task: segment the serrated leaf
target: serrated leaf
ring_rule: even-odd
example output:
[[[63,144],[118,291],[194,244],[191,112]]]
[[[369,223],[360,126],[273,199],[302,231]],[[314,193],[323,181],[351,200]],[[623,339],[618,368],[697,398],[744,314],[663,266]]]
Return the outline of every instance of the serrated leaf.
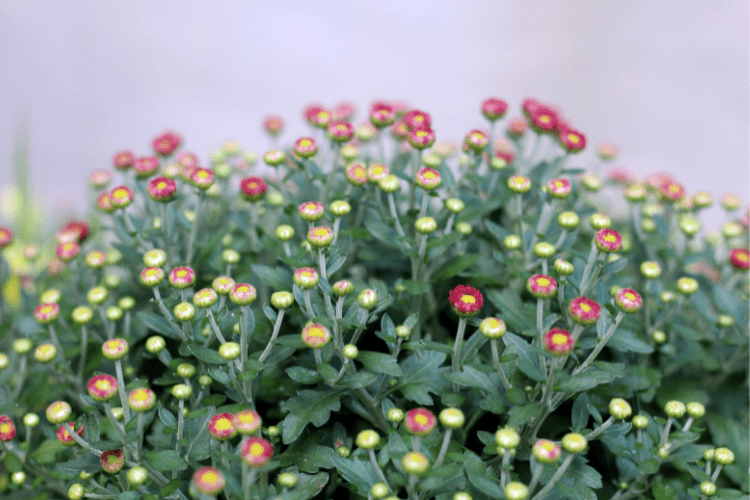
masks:
[[[208,371],[208,375],[214,380],[226,386],[230,386],[232,383],[229,374],[220,369],[216,368],[210,368]]]
[[[178,339],[180,338],[176,330],[177,327],[162,316],[149,311],[139,311],[136,315],[149,329],[171,338]]]
[[[482,390],[491,395],[499,396],[499,388],[501,383],[498,375],[495,372],[489,373],[482,372],[469,365],[463,366],[460,372],[454,373],[447,373],[443,375],[449,380],[463,386],[475,388]]]
[[[356,359],[372,372],[385,374],[396,377],[400,377],[404,375],[404,372],[401,368],[398,363],[390,354],[368,351],[359,351]]]
[[[285,371],[291,379],[297,382],[304,384],[313,384],[317,383],[321,381],[320,375],[316,372],[302,367],[297,366],[287,367]]]
[[[571,425],[574,432],[578,432],[582,429],[585,428],[588,422],[589,414],[589,402],[587,393],[583,392],[577,397],[572,406]]]
[[[355,486],[360,495],[367,497],[371,487],[375,483],[380,481],[373,467],[369,461],[359,460],[355,457],[347,458],[343,458],[335,453],[331,453],[331,459],[341,476],[349,483]]]
[[[400,379],[394,390],[399,391],[409,400],[424,405],[433,405],[433,399],[429,393],[439,394],[448,389],[449,383],[441,374],[448,369],[440,367],[446,358],[446,354],[432,351],[425,351],[418,354],[413,354],[406,359],[401,366],[404,374]]]
[[[641,461],[639,465],[639,469],[643,472],[647,474],[653,474],[657,472],[659,468],[659,462],[655,459],[652,458]]]
[[[517,427],[535,417],[541,415],[543,408],[540,402],[531,402],[533,403],[528,403],[522,406],[515,406],[508,411],[509,419],[507,426]]]
[[[575,393],[584,391],[605,383],[612,382],[616,377],[610,373],[604,372],[590,367],[588,370],[560,381],[555,387],[556,390]]]
[[[287,444],[297,439],[310,422],[318,428],[323,425],[329,420],[331,411],[338,411],[341,405],[339,392],[330,392],[326,393],[318,391],[303,390],[296,396],[287,400],[285,407],[289,412],[282,423],[282,433],[283,442]]]
[[[352,389],[365,387],[373,383],[379,377],[375,373],[367,372],[357,372],[357,373],[346,375],[338,382],[338,385]]]
[[[514,346],[519,357],[516,361],[516,366],[526,375],[536,381],[545,381],[546,377],[539,366],[539,361],[538,357],[531,349],[529,343],[514,334],[508,332],[504,335],[503,339],[507,346]]]
[[[174,479],[165,484],[159,491],[158,495],[161,498],[165,497],[169,495],[173,492],[178,489],[181,484],[182,480],[178,478],[179,479]]]

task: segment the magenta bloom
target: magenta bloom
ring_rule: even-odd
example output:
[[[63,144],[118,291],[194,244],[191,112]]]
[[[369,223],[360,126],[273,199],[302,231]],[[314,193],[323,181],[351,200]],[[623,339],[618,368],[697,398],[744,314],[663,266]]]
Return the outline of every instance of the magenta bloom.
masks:
[[[550,108],[540,104],[534,105],[529,117],[530,118],[532,127],[539,133],[550,133],[556,131],[558,123],[558,118],[556,113]]]
[[[97,401],[107,401],[113,398],[117,392],[118,385],[116,380],[113,376],[104,374],[94,376],[90,379],[87,385],[87,389],[90,396]]]
[[[192,184],[200,189],[205,190],[209,188],[214,184],[215,180],[215,175],[213,170],[199,167],[195,168],[191,176],[190,180]]]
[[[347,142],[352,138],[354,134],[354,129],[350,122],[344,121],[335,121],[328,124],[328,136],[333,140],[340,143]]]
[[[575,342],[571,335],[568,331],[558,328],[553,328],[544,335],[543,340],[545,349],[552,354],[558,356],[568,355],[573,349]]]
[[[237,434],[237,430],[234,426],[233,419],[233,415],[229,413],[219,413],[211,418],[208,424],[209,432],[214,439],[221,440],[229,440]]]
[[[316,142],[313,138],[307,137],[303,137],[294,142],[294,150],[295,154],[302,158],[310,158],[316,155],[318,150]]]
[[[664,183],[659,186],[659,194],[661,199],[668,202],[675,202],[679,201],[684,197],[685,193],[685,188],[679,183],[670,181]]]
[[[9,245],[13,240],[14,235],[12,230],[4,227],[0,227],[0,249],[2,249]]]
[[[489,98],[482,103],[481,110],[482,114],[490,121],[493,122],[503,117],[507,111],[508,105],[506,102],[496,98]]]
[[[421,128],[419,129],[412,129],[409,133],[407,139],[411,146],[417,149],[424,149],[433,145],[435,141],[435,135],[431,128]]]
[[[268,134],[272,136],[276,136],[280,134],[284,126],[284,122],[282,118],[274,115],[266,118],[263,123],[263,127]]]
[[[405,427],[409,433],[424,436],[429,434],[436,427],[437,419],[433,412],[425,408],[420,408],[411,409],[406,415],[404,422]]]
[[[177,133],[167,131],[154,138],[152,145],[155,153],[161,156],[169,156],[181,145],[182,139]]]
[[[244,179],[240,183],[240,189],[243,195],[250,201],[258,201],[262,199],[267,190],[267,186],[263,179],[259,177],[249,177]]]
[[[35,308],[34,315],[38,322],[42,324],[48,324],[53,322],[59,316],[60,312],[60,308],[58,304],[50,302],[41,304]]]
[[[142,178],[151,176],[158,171],[159,167],[159,159],[156,157],[143,157],[137,159],[133,164],[133,170],[136,172],[137,176]]]
[[[110,191],[109,195],[109,199],[110,205],[114,208],[122,208],[126,207],[131,204],[134,197],[134,194],[132,190],[126,186],[119,186]]]
[[[168,277],[170,284],[175,288],[182,289],[190,287],[195,283],[196,277],[194,270],[192,268],[185,266],[177,267],[171,270]]]
[[[431,124],[431,118],[429,114],[419,110],[411,110],[406,113],[403,118],[403,122],[409,130],[424,129],[429,129]]]
[[[527,290],[535,297],[545,299],[552,297],[555,293],[557,289],[557,284],[554,278],[550,276],[541,274],[537,274],[530,277],[527,283]]]
[[[631,289],[621,289],[618,293],[615,299],[616,305],[623,311],[627,313],[637,313],[642,304],[642,298],[637,292]]]
[[[16,434],[16,428],[12,420],[8,416],[4,415],[0,415],[0,441],[6,442],[12,440]]]
[[[80,249],[79,244],[75,241],[66,241],[68,242],[59,243],[56,247],[56,254],[62,261],[67,262],[73,259],[79,255]]]
[[[225,485],[225,479],[222,472],[215,468],[209,466],[205,466],[196,470],[192,478],[193,484],[197,490],[205,495],[215,496],[222,491]]]
[[[174,180],[166,177],[156,177],[149,182],[148,191],[149,194],[152,199],[159,202],[166,202],[171,200],[174,198],[176,191],[176,184]]]
[[[486,147],[489,142],[489,137],[484,132],[475,129],[467,133],[464,139],[464,143],[471,149],[476,152],[482,152]]]
[[[392,106],[383,102],[377,102],[372,105],[369,117],[370,121],[376,128],[380,129],[392,124],[395,119],[395,113]]]
[[[242,443],[240,450],[241,457],[247,465],[253,468],[259,468],[264,466],[270,459],[273,454],[274,449],[270,442],[265,439],[258,437],[250,437]]]
[[[748,270],[750,267],[750,250],[743,248],[733,248],[730,252],[729,258],[732,266],[739,270]]]
[[[100,457],[101,468],[106,472],[113,473],[113,474],[119,472],[123,467],[125,463],[125,457],[121,449],[114,449],[116,450],[103,451]]]
[[[571,184],[567,179],[559,178],[550,181],[547,185],[547,189],[550,194],[553,198],[562,199],[566,198],[571,192]]]
[[[440,186],[442,180],[440,174],[437,170],[430,168],[423,168],[417,173],[416,180],[416,184],[420,187],[426,190],[433,190]]]
[[[198,157],[193,153],[185,152],[180,154],[177,158],[177,162],[184,167],[188,167],[195,168],[198,166]]]
[[[483,305],[483,297],[479,290],[467,285],[459,285],[449,293],[449,301],[453,310],[458,314],[465,317],[477,314],[481,309]]]
[[[584,149],[586,145],[586,139],[583,134],[575,130],[564,127],[560,132],[558,136],[560,143],[567,152],[576,153]]]
[[[360,186],[366,184],[368,181],[368,172],[363,163],[361,162],[353,162],[346,170],[346,177],[349,183],[356,186]]]
[[[619,251],[622,247],[622,237],[618,231],[607,228],[603,228],[596,233],[595,240],[595,244],[600,251],[609,253]]]
[[[598,303],[585,297],[579,297],[574,299],[570,302],[568,310],[573,321],[584,326],[592,325],[598,321],[600,315],[601,307]]]
[[[135,159],[134,154],[130,151],[121,151],[114,155],[113,164],[116,169],[124,171],[133,166]]]

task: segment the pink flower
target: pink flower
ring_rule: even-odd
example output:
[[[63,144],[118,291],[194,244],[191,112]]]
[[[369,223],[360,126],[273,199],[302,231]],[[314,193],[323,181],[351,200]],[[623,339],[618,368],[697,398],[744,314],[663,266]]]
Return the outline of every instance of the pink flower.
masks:
[[[56,246],[56,254],[63,262],[67,262],[73,259],[78,256],[80,252],[80,248],[79,244],[75,241],[70,241],[61,243]]]
[[[320,324],[310,324],[303,329],[301,335],[303,342],[310,348],[316,349],[324,347],[331,339],[331,335],[328,329],[324,326]]]
[[[370,181],[377,183],[381,179],[385,177],[390,174],[390,170],[386,166],[379,163],[371,164],[367,171],[367,176]]]
[[[148,411],[152,408],[155,403],[155,394],[150,388],[136,388],[131,391],[128,396],[128,406],[135,411],[143,412]]]
[[[380,129],[392,124],[395,119],[395,113],[392,106],[383,102],[375,102],[371,107],[369,118],[371,123],[377,128]]]
[[[232,438],[238,433],[234,426],[233,419],[233,415],[229,413],[218,413],[209,420],[208,426],[210,435],[218,440],[227,440]]]
[[[77,241],[82,244],[87,238],[90,232],[90,226],[86,222],[82,221],[78,221],[74,220],[69,222],[63,226],[62,230],[72,232],[77,235]]]
[[[554,278],[550,276],[541,274],[537,274],[530,277],[527,282],[527,290],[535,297],[544,299],[552,297],[555,293],[557,289],[557,284]]]
[[[429,434],[436,427],[437,419],[433,412],[425,408],[420,408],[411,409],[406,415],[404,422],[405,427],[409,433],[424,436]]]
[[[531,126],[539,133],[550,133],[556,131],[558,122],[557,114],[550,108],[540,104],[533,106],[533,110],[529,117],[531,121]]]
[[[143,178],[148,177],[152,175],[158,171],[159,167],[159,159],[155,157],[144,157],[136,159],[132,167],[136,173],[138,177]]]
[[[441,182],[441,176],[439,172],[431,168],[423,168],[417,173],[416,180],[416,185],[426,190],[433,190],[440,186]]]
[[[111,180],[111,175],[109,171],[103,169],[99,169],[94,171],[90,174],[88,179],[91,186],[95,188],[102,188],[107,186]]]
[[[113,473],[113,474],[119,472],[123,467],[125,463],[125,457],[121,449],[114,449],[116,450],[103,451],[100,457],[101,468],[106,472]]]
[[[553,328],[545,334],[543,338],[545,349],[552,354],[558,356],[568,355],[573,349],[575,342],[571,335],[568,331],[558,328]]]
[[[56,303],[49,302],[41,304],[35,308],[34,315],[38,322],[42,324],[48,324],[53,322],[59,316],[60,312],[60,306]]]
[[[76,443],[73,438],[63,426],[60,426],[55,434],[57,438],[60,443],[66,446],[72,446]],[[69,425],[79,437],[83,437],[84,430],[84,426],[82,425],[77,429],[75,429],[75,422],[68,422]]]
[[[464,142],[468,147],[476,152],[482,152],[486,147],[489,142],[489,137],[484,132],[475,129],[467,133],[464,139]]]
[[[328,135],[333,141],[341,143],[349,141],[353,137],[354,133],[354,129],[350,122],[343,121],[333,121],[328,126]]]
[[[155,153],[162,156],[169,156],[182,144],[182,138],[176,133],[167,131],[156,137],[153,141],[152,145]]]
[[[356,111],[356,107],[353,103],[349,102],[342,102],[337,104],[332,113],[332,118],[337,121],[349,121],[355,115]]]
[[[184,167],[196,168],[198,165],[198,158],[194,153],[186,152],[178,155],[177,160],[178,164]]]
[[[496,98],[489,98],[482,103],[481,110],[482,114],[490,121],[494,121],[503,117],[507,111],[508,105],[506,102]]]
[[[597,145],[596,150],[597,155],[604,161],[611,161],[617,158],[618,152],[618,147],[614,144],[606,142],[603,142]]]
[[[560,446],[549,440],[545,439],[540,439],[532,446],[532,451],[536,459],[541,463],[549,464],[558,461],[561,455],[561,450]]]
[[[259,414],[252,410],[243,410],[233,415],[233,422],[234,426],[240,434],[247,435],[252,434],[258,431],[262,424],[262,420]]]
[[[359,162],[353,162],[346,170],[346,177],[348,181],[353,185],[358,186],[362,186],[368,182],[368,173],[363,163]]]
[[[661,199],[668,202],[675,202],[680,201],[684,197],[685,193],[685,188],[681,184],[674,182],[667,182],[659,185],[659,194]]]
[[[250,437],[243,442],[240,449],[240,453],[243,460],[247,465],[253,468],[259,468],[264,466],[270,459],[274,450],[270,442],[265,439],[258,437]]]
[[[625,288],[620,290],[617,294],[615,300],[616,305],[624,312],[629,313],[636,313],[641,308],[642,302],[641,296],[634,290]]]
[[[259,177],[249,177],[244,179],[240,183],[240,189],[243,195],[250,201],[258,201],[262,199],[267,190],[267,186],[263,179]]]
[[[294,144],[294,151],[296,155],[302,158],[310,158],[316,155],[318,150],[316,142],[313,138],[304,137],[297,140]]]
[[[561,130],[558,135],[558,139],[565,150],[571,153],[576,153],[584,149],[586,145],[586,139],[584,135],[577,131],[566,127]]]
[[[263,123],[263,127],[268,134],[272,136],[276,136],[280,134],[284,126],[284,122],[282,118],[274,115],[266,118]]]
[[[419,129],[412,129],[409,133],[407,139],[411,146],[417,149],[424,149],[430,147],[435,141],[435,135],[431,128],[421,128]]]
[[[332,242],[333,238],[333,231],[329,227],[323,226],[315,227],[310,229],[307,235],[307,239],[311,246],[317,248],[326,247]]]
[[[410,131],[415,129],[430,128],[431,122],[431,118],[429,114],[419,110],[414,109],[406,113],[403,118],[403,122]]]
[[[618,231],[607,228],[603,228],[596,233],[595,240],[595,244],[600,251],[609,253],[619,251],[622,247],[622,237]]]
[[[579,297],[572,300],[569,305],[568,310],[573,321],[584,326],[592,325],[598,321],[602,307],[596,302],[585,297]]]
[[[149,182],[148,189],[148,193],[153,200],[161,202],[166,202],[171,200],[174,198],[176,191],[176,184],[174,180],[166,177],[156,177]]]
[[[200,189],[205,190],[209,188],[214,184],[215,180],[215,175],[213,170],[199,167],[195,168],[191,176],[190,180],[192,184]]]
[[[558,199],[563,199],[570,195],[571,191],[571,184],[567,179],[559,178],[550,181],[547,185],[547,189],[551,196]]]
[[[314,222],[322,218],[324,214],[325,209],[322,203],[315,201],[307,202],[301,204],[298,209],[298,213],[302,219],[308,222]]]
[[[16,434],[16,428],[12,420],[8,416],[4,415],[0,415],[0,441],[7,442],[13,439]]]
[[[303,289],[310,289],[316,286],[319,281],[319,277],[317,272],[314,268],[305,267],[303,268],[299,268],[294,272],[293,277],[293,282],[298,286]]]
[[[748,270],[750,267],[750,250],[743,248],[733,248],[730,252],[729,258],[731,263],[736,269],[741,270]]]
[[[117,208],[124,208],[131,204],[134,197],[134,194],[132,190],[126,186],[122,185],[115,188],[109,193],[109,200],[112,207]]]
[[[192,479],[193,484],[197,490],[205,495],[214,496],[221,492],[225,485],[225,479],[222,472],[215,468],[207,465],[196,470]]]
[[[453,310],[461,316],[467,317],[477,314],[481,309],[483,305],[483,297],[479,290],[467,285],[459,285],[449,292],[449,301]]]
[[[113,165],[116,169],[124,171],[133,166],[135,159],[134,154],[130,151],[119,151],[113,158]]]
[[[409,129],[405,123],[405,122],[401,120],[396,120],[390,128],[391,134],[394,138],[401,139],[406,139],[409,133]]]
[[[118,385],[116,380],[113,376],[105,374],[93,376],[88,382],[87,387],[88,392],[92,399],[99,401],[107,401],[113,398],[117,392]]]
[[[191,268],[186,266],[180,266],[172,269],[169,274],[168,279],[170,283],[174,288],[181,289],[187,288],[193,285],[196,279],[195,271]]]
[[[508,123],[507,133],[513,137],[519,138],[524,135],[528,128],[528,123],[525,119],[521,118],[515,118]]]
[[[249,284],[243,283],[236,283],[231,290],[229,294],[230,295],[230,299],[234,304],[245,305],[252,303],[256,299],[257,295],[255,287]]]

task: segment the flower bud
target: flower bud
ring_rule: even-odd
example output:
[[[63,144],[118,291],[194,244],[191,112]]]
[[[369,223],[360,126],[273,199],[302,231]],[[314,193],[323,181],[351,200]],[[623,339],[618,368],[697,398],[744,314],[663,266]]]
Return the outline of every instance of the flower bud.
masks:
[[[434,218],[430,217],[421,217],[416,220],[415,225],[416,230],[421,234],[429,234],[433,232],[437,229],[437,223]]]
[[[283,292],[276,292],[272,294],[270,299],[271,303],[275,308],[280,309],[286,309],[290,307],[294,304],[294,299],[293,295],[289,292],[281,291]]]
[[[172,269],[168,277],[169,282],[174,288],[181,289],[185,289],[193,285],[196,279],[195,271],[191,268],[186,266],[180,266]]]
[[[146,348],[149,352],[153,354],[157,354],[162,351],[166,347],[166,343],[164,338],[160,336],[153,336],[148,338],[146,342]]]
[[[348,359],[355,359],[358,355],[358,349],[355,345],[351,344],[348,344],[343,347],[343,355]]]
[[[63,401],[58,401],[53,403],[48,406],[46,412],[46,416],[49,422],[53,424],[58,424],[62,423],[66,421],[70,418],[72,411],[71,407],[67,402]]]
[[[644,218],[641,222],[641,229],[646,233],[654,233],[656,230],[656,224],[654,220],[650,218]]]
[[[184,322],[189,321],[194,318],[195,312],[195,307],[191,304],[187,302],[183,302],[174,307],[174,312],[175,316],[178,320]]]
[[[19,354],[23,355],[28,353],[33,347],[33,343],[29,339],[21,338],[14,341],[12,345],[14,351]]]
[[[708,461],[712,461],[714,459],[715,453],[715,449],[708,449],[704,450],[703,455],[704,460]]]
[[[445,201],[445,206],[447,210],[453,213],[459,213],[464,210],[465,206],[464,202],[457,198],[450,198]]]
[[[229,248],[222,250],[222,261],[227,264],[237,264],[240,260],[240,254],[236,250]]]
[[[342,458],[348,458],[351,452],[352,451],[348,448],[344,446],[339,446],[336,451]]]
[[[580,179],[581,183],[586,190],[592,192],[597,192],[602,187],[602,183],[598,176],[594,174],[585,174]]]
[[[428,458],[423,454],[419,452],[407,452],[402,459],[402,465],[405,471],[410,474],[421,475],[425,473],[429,468],[430,464]]]
[[[113,305],[107,308],[105,312],[105,317],[110,321],[116,321],[122,318],[123,314],[123,310],[118,306]]]
[[[323,325],[314,323],[306,326],[302,331],[301,336],[304,343],[310,348],[317,349],[324,347],[331,339],[330,331]]]
[[[572,351],[575,344],[575,341],[569,332],[560,328],[553,328],[543,335],[543,341],[545,349],[554,356],[563,356],[567,355]]]
[[[633,426],[638,429],[642,429],[647,427],[649,422],[647,417],[642,415],[637,415],[633,417],[632,422]]]
[[[20,471],[13,473],[11,476],[11,480],[14,484],[19,485],[23,484],[26,480],[26,476],[25,472],[21,471]]]
[[[507,500],[526,500],[529,494],[528,487],[522,483],[516,481],[512,481],[507,483],[504,489],[505,496]]]
[[[441,176],[439,172],[431,168],[423,168],[417,173],[416,180],[416,185],[420,187],[425,190],[433,190],[440,186],[441,182]]]
[[[515,193],[520,194],[525,193],[529,191],[531,187],[531,182],[529,178],[524,176],[516,175],[509,178],[507,184],[510,190]]]
[[[661,274],[661,270],[660,265],[656,262],[650,261],[646,261],[641,264],[640,268],[642,275],[646,278],[650,279],[654,279],[658,278]]]
[[[562,276],[569,276],[574,272],[574,268],[573,264],[568,261],[561,259],[556,259],[554,262],[554,267],[557,272]]]
[[[663,460],[669,457],[669,450],[667,446],[662,446],[657,449],[657,456]]]
[[[386,416],[389,421],[393,423],[399,423],[406,417],[402,409],[396,408],[390,408],[387,413]]]
[[[234,342],[226,342],[219,347],[219,353],[222,358],[230,361],[234,360],[238,358],[241,352],[240,345]]]
[[[507,249],[512,250],[518,249],[521,245],[522,241],[520,237],[516,235],[509,235],[504,238],[503,244]]]
[[[71,485],[68,491],[68,498],[71,500],[80,500],[83,498],[85,491],[83,485],[78,483],[74,483],[76,484]]]
[[[314,227],[310,229],[307,235],[307,240],[313,248],[324,248],[328,247],[331,243],[333,239],[333,231],[329,227],[323,226],[318,227]]]
[[[293,227],[289,225],[281,225],[276,228],[275,234],[278,239],[282,241],[288,241],[294,236],[295,232]]]
[[[617,294],[615,300],[616,305],[624,312],[632,314],[638,312],[642,304],[642,298],[638,293],[631,289],[623,288]]]
[[[198,378],[198,382],[202,387],[206,387],[211,385],[213,381],[213,379],[208,375],[202,375]]]
[[[129,483],[134,486],[138,486],[144,484],[148,477],[148,473],[145,468],[140,466],[136,466],[128,470],[126,476]]]
[[[356,438],[356,443],[358,447],[366,449],[370,449],[374,448],[378,445],[380,441],[380,437],[376,431],[372,430],[364,430],[359,433]]]
[[[374,499],[379,500],[384,498],[388,495],[389,491],[388,487],[385,483],[379,482],[374,484],[371,488],[370,493]]]
[[[497,430],[495,434],[495,441],[498,447],[505,450],[517,448],[520,443],[520,436],[515,428],[506,427],[505,428]]]
[[[373,289],[365,289],[359,293],[357,300],[360,307],[367,310],[374,308],[377,303],[378,297],[377,292]]]
[[[545,187],[547,191],[552,198],[559,199],[563,199],[567,198],[570,194],[572,190],[571,183],[567,179],[559,178],[551,180]]]
[[[484,318],[480,324],[479,329],[480,333],[489,339],[495,339],[500,338],[507,332],[506,326],[504,321],[495,317]]]
[[[455,227],[456,231],[461,234],[466,236],[472,233],[472,227],[469,223],[465,222],[460,222],[455,225]]]
[[[429,410],[425,408],[415,408],[406,413],[405,426],[408,432],[416,435],[425,436],[432,432],[436,425],[437,420],[434,414]]]
[[[537,274],[530,277],[527,282],[527,290],[536,298],[546,299],[554,296],[557,289],[557,282],[550,276],[541,274]]]
[[[741,235],[743,231],[743,229],[741,225],[735,222],[728,222],[724,224],[723,223],[721,231],[723,236],[727,239],[735,238]]]
[[[35,359],[43,363],[47,363],[52,361],[55,358],[57,350],[55,346],[51,344],[41,344],[36,348],[34,353]]]
[[[682,277],[678,279],[677,284],[678,291],[684,295],[689,295],[693,293],[698,290],[698,283],[695,279],[687,277]]]
[[[704,481],[700,483],[699,489],[702,495],[709,496],[713,496],[716,492],[716,488],[715,484],[709,481]]]
[[[675,418],[680,418],[685,414],[686,409],[685,405],[681,402],[677,401],[670,401],[666,403],[664,410],[668,417]]]
[[[298,480],[296,474],[290,472],[280,473],[276,480],[280,486],[284,488],[293,488],[297,484]]]
[[[715,448],[714,456],[714,460],[718,463],[722,465],[729,465],[733,463],[735,459],[734,453],[726,447]]]
[[[562,446],[567,452],[572,453],[580,453],[586,450],[587,446],[587,441],[584,436],[578,433],[567,433],[562,439]]]
[[[447,428],[453,429],[457,429],[462,427],[465,421],[465,415],[460,409],[456,408],[444,408],[440,413],[438,417],[442,425]]]
[[[299,268],[294,272],[293,276],[293,280],[295,284],[299,287],[304,290],[308,290],[313,288],[318,285],[319,280],[319,276],[316,270],[312,268]]]
[[[178,399],[188,399],[192,394],[192,389],[189,385],[183,384],[178,384],[173,386],[171,390],[171,394]]]
[[[555,254],[556,249],[552,244],[545,242],[540,242],[535,245],[533,251],[536,256],[542,258],[548,258]]]
[[[56,320],[60,313],[60,307],[57,303],[51,302],[53,303],[43,303],[36,307],[34,313],[35,317],[40,324],[50,324]]]
[[[632,414],[632,410],[628,402],[621,398],[615,398],[610,401],[608,408],[610,415],[618,419],[626,419]]]
[[[608,253],[619,251],[622,247],[622,237],[619,232],[608,228],[602,228],[597,232],[594,240],[599,251]]]
[[[331,203],[329,207],[330,211],[336,216],[339,217],[345,216],[349,214],[351,210],[351,205],[347,202],[343,200],[336,200]]]
[[[337,282],[332,285],[332,291],[334,296],[339,297],[345,297],[351,294],[354,290],[354,285],[350,281],[346,280],[342,280]]]
[[[686,406],[687,413],[690,417],[697,418],[703,417],[705,414],[705,409],[704,405],[698,402],[689,402]]]
[[[562,451],[560,446],[549,440],[545,439],[540,439],[532,446],[532,452],[538,462],[545,464],[553,463],[559,460]]]
[[[116,338],[109,340],[105,341],[102,347],[102,351],[104,355],[107,359],[114,360],[118,360],[123,358],[127,353],[129,349],[128,343],[124,339]]]
[[[728,328],[734,325],[734,320],[731,316],[724,314],[722,314],[718,316],[717,321],[717,325],[723,328]]]
[[[599,213],[591,214],[590,220],[590,224],[592,228],[596,230],[600,230],[605,228],[609,228],[611,225],[611,220],[608,216]]]
[[[182,363],[177,366],[176,370],[177,376],[184,378],[190,378],[194,376],[196,372],[196,369],[194,365],[190,363]]]

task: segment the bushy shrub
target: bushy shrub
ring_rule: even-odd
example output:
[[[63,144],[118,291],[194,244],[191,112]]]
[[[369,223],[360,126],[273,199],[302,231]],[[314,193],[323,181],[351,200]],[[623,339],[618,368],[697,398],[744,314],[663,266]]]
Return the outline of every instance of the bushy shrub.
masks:
[[[436,142],[429,114],[396,104],[376,102],[365,125],[351,126],[352,105],[305,110],[312,132],[287,148],[268,151],[258,167],[255,156],[232,141],[211,154],[211,168],[204,168],[195,154],[180,152],[182,137],[168,132],[153,140],[154,156],[138,157],[127,151],[115,155],[116,184],[108,171],[91,175],[98,208],[85,220],[68,223],[57,235],[56,256],[38,273],[21,275],[2,260],[0,391],[1,492],[7,498],[259,498],[618,499],[739,498],[748,492],[748,221],[732,215],[739,205],[731,196],[722,200],[730,219],[719,236],[700,237],[699,213],[713,202],[709,193],[690,195],[668,174],[633,180],[620,170],[604,181],[578,167],[587,139],[549,106],[527,99],[522,116],[500,126],[508,105],[494,98],[481,105],[490,131],[471,130],[460,146]],[[597,149],[600,166],[613,162],[617,149],[605,143]],[[273,116],[265,125],[272,138],[283,129],[283,120]],[[0,247],[14,244],[11,230],[0,229]]]

